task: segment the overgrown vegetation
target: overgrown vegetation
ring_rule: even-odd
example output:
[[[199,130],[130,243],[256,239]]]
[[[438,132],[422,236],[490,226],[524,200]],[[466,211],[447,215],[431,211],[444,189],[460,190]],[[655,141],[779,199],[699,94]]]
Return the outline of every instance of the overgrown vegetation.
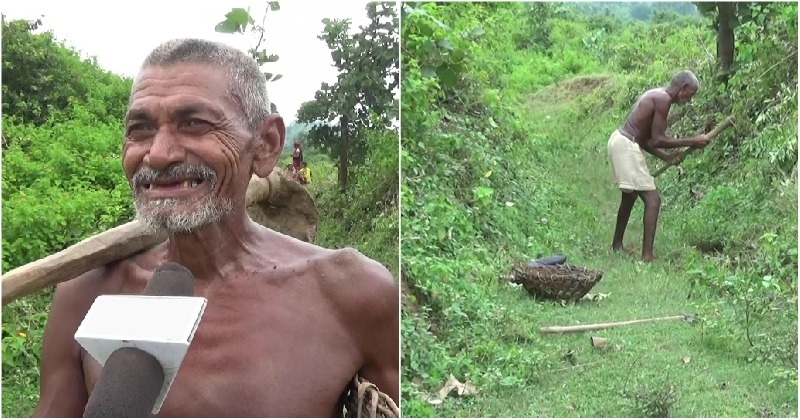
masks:
[[[77,52],[67,48],[50,33],[37,33],[38,23],[21,20],[7,21],[2,22],[3,62],[2,227],[2,272],[7,271],[56,252],[89,236],[129,220],[133,214],[129,188],[120,166],[121,122],[132,82],[103,70],[92,60],[82,60]],[[38,397],[38,370],[43,331],[53,288],[5,306],[2,313],[3,416],[28,416]]]
[[[749,6],[755,17],[736,25],[736,62],[727,80],[719,79],[714,16],[683,18],[660,14],[642,22],[622,21],[606,14],[589,14],[555,3],[408,3],[403,6],[401,35],[403,76],[402,86],[403,354],[403,416],[683,416],[797,416],[797,5],[766,2]],[[727,115],[734,115],[738,126],[717,138],[707,149],[658,178],[663,201],[656,242],[657,262],[651,265],[609,251],[619,194],[614,188],[606,153],[607,136],[621,125],[637,96],[647,89],[666,85],[677,70],[693,69],[703,86],[690,105],[672,109],[670,132],[686,136],[708,131]],[[533,300],[524,291],[498,282],[514,262],[562,252],[570,262],[604,270],[605,278],[595,289],[610,294],[604,301],[562,305]],[[624,320],[693,311],[698,315],[695,325],[656,325],[598,332],[615,343],[608,352],[591,351],[587,333],[545,338],[536,331],[539,326]],[[441,404],[425,402],[452,376],[477,387],[477,396],[450,396]],[[625,242],[641,245],[641,204],[637,204]]]
[[[369,149],[366,141],[373,135],[389,135],[397,133],[392,124],[398,116],[397,104],[394,98],[399,81],[398,50],[398,18],[395,4],[386,2],[370,2],[366,7],[369,24],[352,33],[349,19],[323,19],[324,29],[318,38],[325,41],[331,51],[331,57],[339,73],[336,84],[323,83],[314,100],[303,103],[298,113],[298,121],[313,125],[306,137],[309,143],[327,152],[331,157],[338,158],[338,177],[340,189],[345,190],[348,184],[349,167],[353,164],[363,164]],[[397,187],[388,194],[396,196]],[[397,177],[386,173],[387,177]],[[389,157],[397,154],[390,152]]]
[[[353,31],[349,19],[323,19],[323,28],[317,39],[325,41],[331,51],[331,58],[339,73],[335,84],[323,83],[312,101],[305,102],[298,111],[298,123],[309,128],[299,138],[305,146],[315,149],[336,163],[336,177],[338,188],[323,188],[316,196],[320,213],[319,241],[321,245],[331,247],[357,246],[359,251],[387,266],[397,279],[399,270],[398,149],[398,127],[391,124],[397,118],[398,108],[394,95],[398,86],[399,70],[397,60],[398,38],[398,17],[396,7],[393,3],[371,2],[364,7],[370,23]]]
[[[89,236],[131,220],[133,213],[130,191],[121,168],[122,121],[132,81],[104,71],[92,60],[81,60],[79,54],[55,39],[53,33],[38,31],[39,22],[9,21],[3,19],[3,126],[2,185],[3,193],[2,272],[8,271],[61,250]],[[313,183],[308,187],[320,211],[317,244],[328,247],[352,247],[385,265],[398,276],[398,245],[397,174],[398,148],[396,130],[376,129],[364,132],[357,140],[363,143],[363,161],[351,167],[350,183],[345,194],[338,191],[335,165],[328,155],[307,148],[305,157],[313,172]],[[43,332],[54,288],[48,289],[13,302],[3,308],[2,331],[3,417],[27,417],[32,413],[39,396],[39,368]],[[258,39],[259,25],[247,26],[256,22],[244,9],[233,9],[216,29],[244,33],[250,27]],[[263,64],[278,60],[259,43],[250,51]],[[301,123],[291,125],[288,131],[289,141],[305,136],[311,127]],[[275,1],[265,5],[269,14],[280,9]],[[275,81],[280,75],[265,75]]]

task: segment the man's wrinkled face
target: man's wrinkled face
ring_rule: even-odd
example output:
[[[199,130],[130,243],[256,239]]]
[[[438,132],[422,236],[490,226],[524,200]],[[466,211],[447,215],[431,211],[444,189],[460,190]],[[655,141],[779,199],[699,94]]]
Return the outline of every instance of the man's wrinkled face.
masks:
[[[690,85],[685,85],[678,93],[678,104],[684,104],[688,103],[697,92],[697,87]]]
[[[153,228],[164,229],[171,233],[179,232],[186,233],[219,220],[234,211],[233,203],[244,195],[250,172],[249,162],[242,158],[251,135],[244,124],[240,108],[227,96],[227,81],[223,72],[211,66],[196,64],[181,64],[167,67],[150,67],[143,70],[135,82],[130,105],[125,118],[125,138],[122,156],[123,168],[131,184],[137,218]]]

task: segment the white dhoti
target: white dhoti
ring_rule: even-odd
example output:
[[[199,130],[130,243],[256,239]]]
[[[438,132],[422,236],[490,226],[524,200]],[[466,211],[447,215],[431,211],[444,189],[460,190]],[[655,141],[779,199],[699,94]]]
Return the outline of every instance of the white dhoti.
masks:
[[[608,153],[615,179],[615,185],[622,191],[627,193],[635,191],[651,191],[656,189],[654,179],[650,174],[644,155],[640,146],[635,142],[622,135],[619,130],[615,130],[611,135],[608,142]]]

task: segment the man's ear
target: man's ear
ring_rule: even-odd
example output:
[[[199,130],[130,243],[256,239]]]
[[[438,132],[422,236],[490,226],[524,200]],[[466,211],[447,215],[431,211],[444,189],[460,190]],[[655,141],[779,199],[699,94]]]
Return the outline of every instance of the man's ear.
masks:
[[[280,115],[274,114],[268,116],[263,119],[254,139],[255,145],[254,155],[252,165],[252,172],[258,176],[263,178],[268,176],[279,160],[285,141],[285,127],[283,119]]]

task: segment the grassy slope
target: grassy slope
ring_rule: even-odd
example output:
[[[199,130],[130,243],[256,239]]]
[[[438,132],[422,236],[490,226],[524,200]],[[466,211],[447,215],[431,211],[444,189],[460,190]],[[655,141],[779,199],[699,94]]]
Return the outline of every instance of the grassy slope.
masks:
[[[608,136],[623,117],[604,110],[589,118],[576,114],[573,99],[589,93],[581,90],[595,87],[594,83],[573,83],[534,97],[530,107],[530,119],[536,122],[536,133],[571,143],[542,169],[559,178],[558,184],[574,186],[565,197],[558,217],[550,221],[553,230],[561,233],[569,262],[600,269],[606,274],[593,291],[610,294],[605,300],[564,306],[536,301],[514,286],[493,287],[495,300],[512,309],[514,324],[497,325],[504,332],[500,336],[525,349],[544,352],[548,363],[534,367],[537,379],[522,387],[505,387],[500,384],[485,385],[478,396],[466,398],[450,397],[429,416],[536,417],[641,416],[647,413],[636,407],[633,394],[644,391],[652,395],[638,400],[657,403],[673,387],[676,399],[670,415],[678,417],[747,417],[763,415],[790,416],[797,415],[797,389],[786,382],[770,384],[771,372],[762,365],[746,363],[745,342],[717,343],[705,340],[701,326],[672,321],[595,332],[543,337],[536,332],[539,326],[605,322],[681,314],[692,310],[692,301],[686,300],[691,278],[681,261],[693,254],[678,235],[679,216],[670,210],[670,197],[664,197],[656,244],[657,262],[651,265],[640,263],[637,256],[608,252],[619,198],[607,163],[605,146]],[[640,202],[633,213],[626,236],[626,246],[641,249],[642,207]],[[606,351],[594,351],[589,344],[590,335],[606,337],[610,341]],[[574,352],[576,364],[594,364],[573,369],[562,357],[569,351]],[[555,103],[538,99],[559,97],[563,100]],[[486,370],[504,361],[489,361]],[[510,259],[508,255],[497,255],[498,260]]]

